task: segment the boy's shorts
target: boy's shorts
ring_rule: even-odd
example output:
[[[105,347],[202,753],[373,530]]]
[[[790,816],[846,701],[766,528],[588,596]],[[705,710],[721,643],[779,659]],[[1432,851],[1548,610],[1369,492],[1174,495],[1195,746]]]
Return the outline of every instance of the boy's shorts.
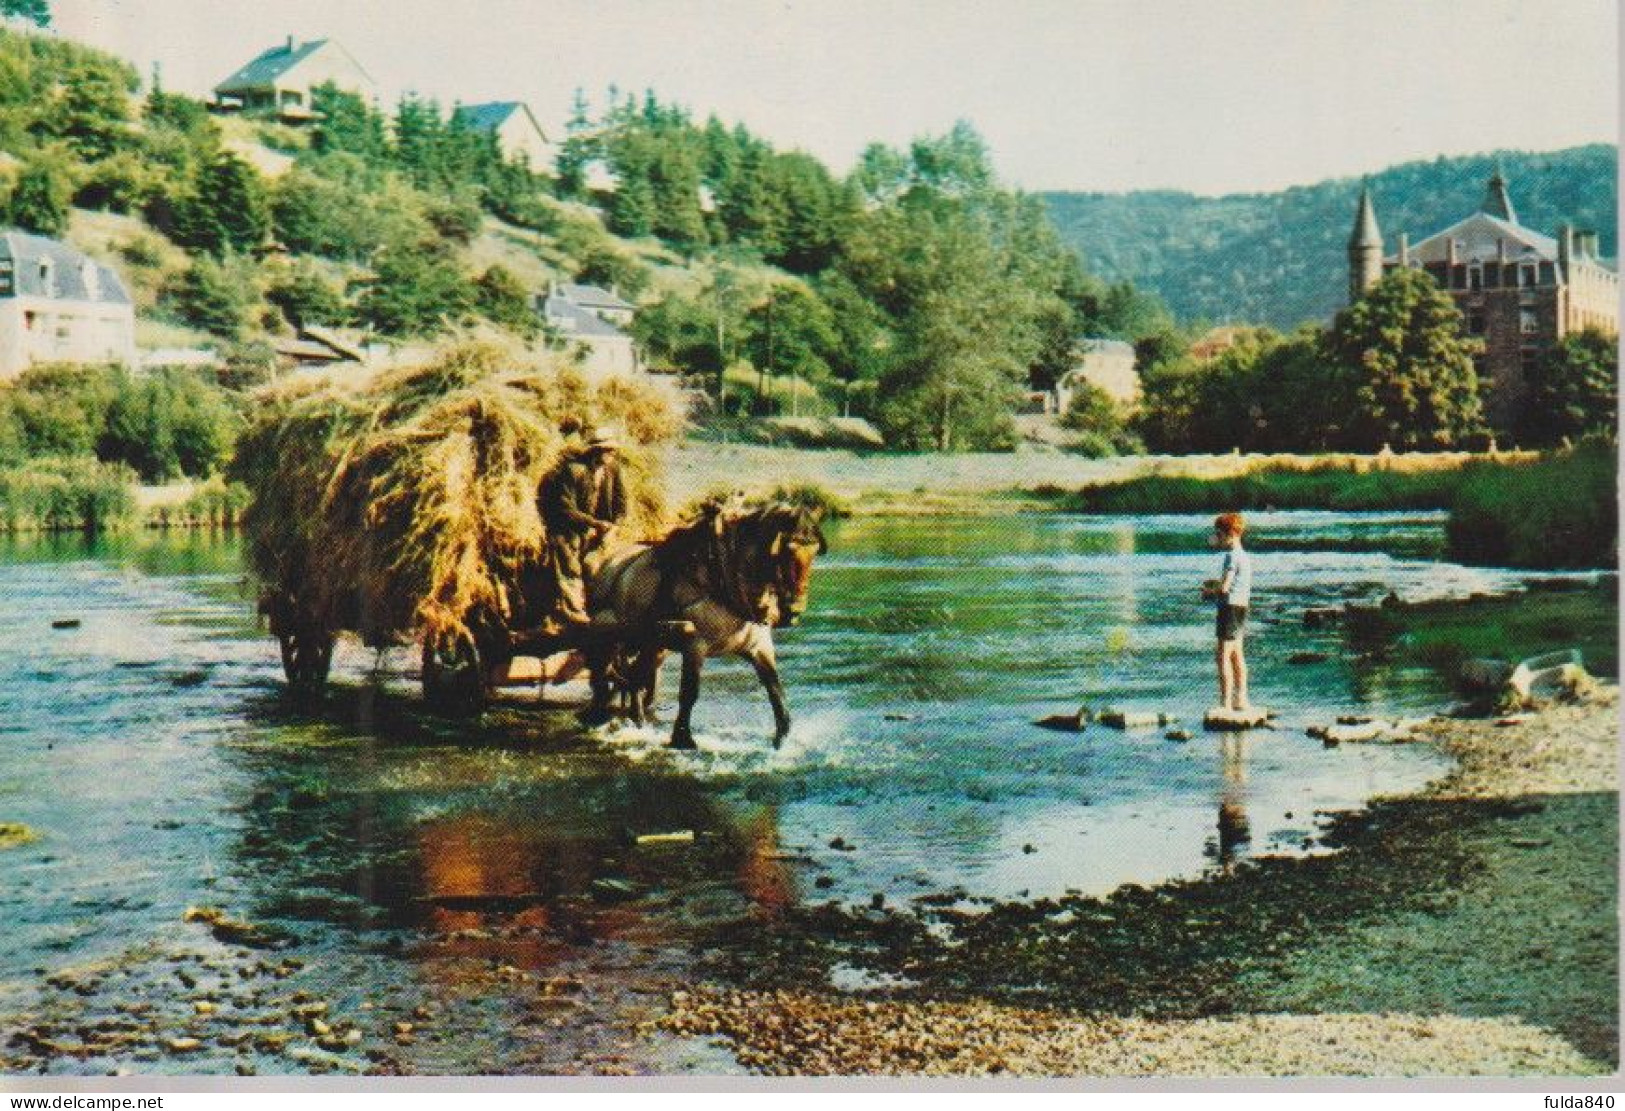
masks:
[[[1222,642],[1241,638],[1245,630],[1248,606],[1234,606],[1228,603],[1220,603],[1217,608],[1216,625],[1217,639]]]

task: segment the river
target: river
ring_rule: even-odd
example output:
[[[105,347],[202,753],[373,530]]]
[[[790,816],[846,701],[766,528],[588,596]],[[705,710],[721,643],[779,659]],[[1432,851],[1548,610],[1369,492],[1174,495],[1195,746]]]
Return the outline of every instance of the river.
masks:
[[[15,541],[0,549],[0,819],[29,826],[39,839],[0,853],[0,1066],[58,1071],[634,1071],[730,1068],[706,1049],[637,1031],[688,973],[704,930],[735,921],[770,926],[776,908],[812,901],[905,907],[915,898],[987,900],[1098,892],[1233,866],[1250,854],[1315,852],[1322,815],[1422,785],[1444,769],[1433,751],[1413,746],[1321,746],[1303,727],[1351,711],[1388,715],[1429,712],[1449,699],[1431,674],[1353,655],[1337,629],[1306,629],[1302,610],[1397,592],[1406,599],[1511,589],[1520,576],[1438,561],[1439,515],[1257,514],[1254,621],[1248,645],[1255,701],[1280,711],[1280,729],[1219,740],[1199,728],[1213,695],[1211,610],[1195,598],[1218,558],[1204,548],[1206,517],[861,519],[833,524],[805,625],[779,637],[795,728],[784,749],[769,747],[770,714],[747,665],[712,663],[695,720],[699,753],[670,754],[652,728],[581,734],[567,711],[510,703],[474,726],[424,716],[402,676],[411,655],[341,647],[329,704],[304,715],[284,703],[274,644],[257,628],[235,538],[199,534]],[[1162,730],[1059,733],[1030,723],[1084,705],[1165,712],[1194,736],[1171,741]],[[361,1047],[332,1041],[308,1048],[312,999],[363,1032]],[[77,1037],[81,1052],[49,1052],[5,1032],[41,1024]],[[265,931],[246,941],[182,916],[206,905]],[[130,1027],[116,1051],[93,1039],[95,1021]],[[291,1043],[263,1034],[281,1022],[299,1027]]]

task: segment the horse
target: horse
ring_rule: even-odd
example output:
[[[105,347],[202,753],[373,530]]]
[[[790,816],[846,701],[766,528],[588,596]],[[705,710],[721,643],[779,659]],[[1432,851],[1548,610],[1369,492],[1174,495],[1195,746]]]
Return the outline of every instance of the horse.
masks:
[[[667,651],[677,651],[683,660],[679,707],[668,745],[676,749],[695,749],[691,721],[704,659],[732,655],[749,659],[768,696],[775,720],[774,747],[780,747],[792,724],[777,666],[772,629],[797,625],[805,611],[813,560],[827,549],[820,508],[784,502],[751,503],[734,496],[706,500],[689,521],[657,540],[613,553],[588,579],[588,602],[595,627],[619,630],[614,637],[598,637],[584,646],[594,696],[582,719],[590,724],[608,720],[618,679],[625,686],[633,718],[642,721],[651,710],[659,667]]]

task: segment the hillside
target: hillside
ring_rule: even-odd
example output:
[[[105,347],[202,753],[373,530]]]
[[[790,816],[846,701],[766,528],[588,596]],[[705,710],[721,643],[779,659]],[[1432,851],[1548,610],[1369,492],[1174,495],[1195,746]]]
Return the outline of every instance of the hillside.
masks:
[[[1057,192],[1042,195],[1062,239],[1079,251],[1090,272],[1110,279],[1126,279],[1162,297],[1181,320],[1244,321],[1289,328],[1304,320],[1324,320],[1344,304],[1346,293],[1345,249],[1361,181],[1350,177],[1272,193],[1206,198],[1178,192],[1151,191],[1115,194]],[[1617,147],[1599,144],[1546,153],[1508,151],[1407,163],[1373,174],[1369,179],[1381,227],[1391,251],[1401,230],[1415,242],[1475,210],[1491,170],[1498,164],[1506,175],[1521,222],[1549,234],[1565,221],[1600,232],[1604,254],[1616,255]]]

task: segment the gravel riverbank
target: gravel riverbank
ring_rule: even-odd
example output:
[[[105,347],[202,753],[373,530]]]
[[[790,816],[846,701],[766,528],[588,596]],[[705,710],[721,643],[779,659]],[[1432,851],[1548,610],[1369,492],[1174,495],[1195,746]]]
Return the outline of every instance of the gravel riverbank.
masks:
[[[1459,768],[1416,797],[1388,800],[1332,826],[1326,837],[1343,851],[1299,860],[1261,860],[1232,873],[1110,896],[997,905],[982,911],[849,912],[826,908],[780,926],[771,944],[740,933],[723,979],[746,989],[679,992],[663,1025],[676,1033],[723,1036],[744,1066],[768,1074],[1269,1075],[1579,1075],[1617,1070],[1617,693],[1592,705],[1550,708],[1515,725],[1449,720],[1430,726],[1430,739],[1459,760]],[[808,990],[840,966],[857,966],[888,987],[867,993]]]

